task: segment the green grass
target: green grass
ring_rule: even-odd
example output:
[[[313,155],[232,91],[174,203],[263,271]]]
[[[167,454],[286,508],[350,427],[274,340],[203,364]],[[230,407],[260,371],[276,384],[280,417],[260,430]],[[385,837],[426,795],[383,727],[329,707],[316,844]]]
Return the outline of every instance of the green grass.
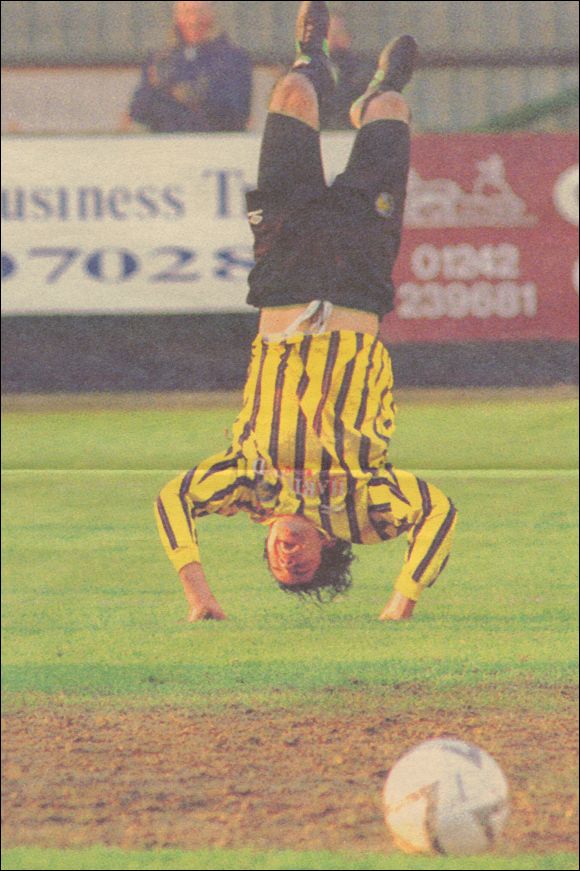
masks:
[[[552,684],[574,681],[574,582],[577,553],[573,504],[577,496],[575,475],[494,477],[436,475],[433,479],[453,496],[461,510],[461,524],[453,560],[437,587],[427,592],[415,622],[390,626],[376,621],[403,556],[404,542],[356,550],[355,585],[349,597],[324,609],[293,600],[275,587],[261,558],[263,531],[242,516],[230,519],[210,518],[201,523],[201,543],[209,579],[231,620],[224,623],[193,625],[179,622],[186,610],[179,583],[157,542],[150,503],[168,473],[42,472],[5,472],[4,491],[4,691],[90,697],[108,695],[151,701],[180,701],[205,692],[208,680],[219,694],[245,692],[253,702],[269,698],[271,688],[305,694],[328,687],[350,687],[353,679],[370,688],[417,680],[440,686],[527,681]],[[236,547],[223,557],[224,534]]]
[[[232,871],[242,868],[248,871],[268,871],[274,869],[289,871],[343,869],[353,871],[445,871],[533,871],[571,871],[578,868],[577,859],[571,854],[555,854],[549,857],[536,855],[468,857],[463,859],[412,857],[396,854],[371,856],[343,855],[327,853],[254,853],[247,851],[208,851],[189,853],[174,851],[153,851],[141,853],[130,853],[117,850],[58,851],[48,850],[20,849],[3,852],[2,863],[3,871],[70,871],[112,871],[134,869],[141,871],[173,871],[189,869]]]
[[[187,469],[205,455],[227,447],[226,429],[231,427],[238,410],[234,406],[214,410],[203,407],[196,411],[99,411],[35,414],[14,412],[5,415],[5,437],[3,441],[3,467],[14,469]],[[401,401],[397,432],[393,446],[393,463],[405,469],[577,469],[577,404],[574,400],[557,398],[552,401],[535,401],[517,395],[513,400],[508,393],[494,400],[470,402],[467,392],[467,401],[459,404],[449,399],[440,404]]]
[[[576,656],[577,494],[576,403],[561,399],[546,403],[503,398],[490,402],[409,405],[402,409],[392,459],[398,466],[420,472],[447,492],[459,506],[460,522],[452,561],[435,588],[426,593],[411,624],[389,625],[377,621],[403,557],[404,542],[356,550],[355,585],[349,597],[323,608],[296,602],[276,589],[261,558],[264,531],[241,516],[230,519],[209,518],[200,523],[200,540],[208,577],[230,619],[226,623],[187,625],[180,584],[163,553],[154,528],[152,502],[159,488],[180,468],[187,468],[227,443],[222,433],[235,417],[235,408],[193,413],[152,411],[50,414],[8,413],[4,422],[3,603],[3,684],[6,706],[61,704],[148,706],[192,704],[218,709],[232,704],[328,709],[349,705],[350,694],[365,692],[369,707],[385,704],[385,690],[393,710],[418,709],[437,698],[440,709],[464,706],[467,695],[479,706],[557,711],[561,687],[577,682]],[[23,849],[5,853],[2,868],[383,869],[576,869],[572,855],[487,857],[472,860],[416,859],[397,855],[353,857],[334,855],[147,852],[143,854],[101,849],[80,853]],[[404,692],[409,682],[424,687],[425,696]]]
[[[128,413],[6,414],[4,428],[5,457],[3,532],[4,691],[33,696],[40,693],[91,699],[105,695],[128,701],[181,701],[199,693],[203,702],[208,679],[224,700],[245,694],[266,702],[273,699],[271,689],[308,698],[326,687],[379,686],[419,680],[438,687],[520,681],[552,684],[574,680],[575,584],[577,558],[574,402],[536,403],[499,400],[496,406],[480,402],[439,407],[420,404],[405,409],[394,447],[394,461],[403,468],[420,470],[454,498],[461,515],[453,561],[435,589],[426,592],[415,622],[397,627],[376,621],[404,555],[404,541],[356,550],[355,587],[347,598],[323,609],[296,601],[276,589],[261,557],[264,531],[241,515],[227,520],[213,517],[200,522],[200,538],[207,574],[230,620],[222,624],[187,625],[180,584],[162,551],[153,525],[152,504],[158,490],[180,465],[165,465],[174,444],[185,469],[202,458],[236,410],[203,411],[200,415],[149,411]],[[503,472],[494,466],[482,443],[491,444],[496,466],[501,451]],[[437,460],[438,471],[429,473],[427,459]],[[134,472],[117,468],[130,460]]]

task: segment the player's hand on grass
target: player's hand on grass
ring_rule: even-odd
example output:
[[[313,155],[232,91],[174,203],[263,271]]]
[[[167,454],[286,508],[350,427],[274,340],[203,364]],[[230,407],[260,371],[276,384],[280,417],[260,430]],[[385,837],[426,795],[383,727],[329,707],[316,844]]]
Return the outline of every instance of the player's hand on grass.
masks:
[[[227,618],[225,613],[217,601],[212,596],[212,600],[203,604],[195,605],[190,609],[188,617],[188,622],[192,623],[210,620],[226,620]]]
[[[198,622],[208,620],[223,620],[227,619],[225,614],[211,590],[208,584],[202,567],[200,563],[190,563],[181,569],[179,573],[189,606],[188,622]]]
[[[401,621],[411,619],[416,602],[401,594],[403,593],[395,592],[390,599],[380,616],[380,621]]]

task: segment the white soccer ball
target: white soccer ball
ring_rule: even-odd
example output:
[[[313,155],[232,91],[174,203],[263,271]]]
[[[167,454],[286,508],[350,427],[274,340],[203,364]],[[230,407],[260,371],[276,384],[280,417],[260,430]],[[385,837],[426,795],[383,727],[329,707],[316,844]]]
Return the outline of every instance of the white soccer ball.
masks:
[[[410,853],[432,853],[465,855],[483,853],[494,848],[504,828],[509,813],[508,784],[500,767],[490,755],[478,747],[454,739],[434,739],[417,746],[402,757],[391,770],[384,787],[385,818],[398,848]]]

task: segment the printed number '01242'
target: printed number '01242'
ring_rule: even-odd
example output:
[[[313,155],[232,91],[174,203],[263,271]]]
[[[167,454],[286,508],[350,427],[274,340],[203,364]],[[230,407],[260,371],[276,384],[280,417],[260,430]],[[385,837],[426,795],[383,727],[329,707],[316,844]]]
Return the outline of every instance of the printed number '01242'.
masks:
[[[479,278],[501,281],[517,280],[520,276],[520,252],[517,246],[509,243],[490,244],[477,248],[469,244],[450,245],[440,248],[428,243],[417,246],[412,255],[411,264],[413,274],[419,281],[433,281],[439,278],[444,281],[473,281]]]

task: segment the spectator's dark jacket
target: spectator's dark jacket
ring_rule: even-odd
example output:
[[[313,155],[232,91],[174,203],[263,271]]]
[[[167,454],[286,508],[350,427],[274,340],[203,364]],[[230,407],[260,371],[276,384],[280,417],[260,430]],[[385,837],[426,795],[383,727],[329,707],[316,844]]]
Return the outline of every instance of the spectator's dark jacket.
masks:
[[[226,35],[220,35],[215,40],[195,46],[182,45],[153,54],[143,66],[141,81],[133,97],[130,112],[132,119],[155,132],[239,131],[245,129],[249,117],[252,85],[252,70],[251,61],[245,51],[231,43]]]

